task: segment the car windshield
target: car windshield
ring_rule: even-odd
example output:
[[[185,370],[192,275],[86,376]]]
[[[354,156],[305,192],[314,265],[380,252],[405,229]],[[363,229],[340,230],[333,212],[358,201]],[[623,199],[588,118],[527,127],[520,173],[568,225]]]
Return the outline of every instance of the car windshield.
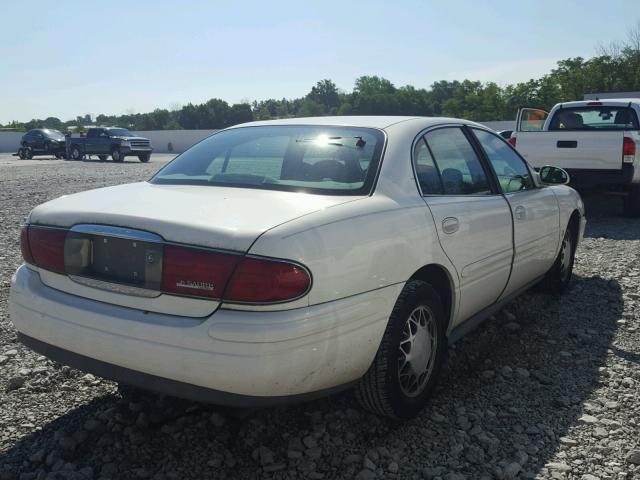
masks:
[[[229,129],[213,135],[189,149],[157,173],[150,182],[156,184],[204,185],[296,191],[338,195],[368,194],[374,181],[384,142],[384,135],[380,130],[365,128],[326,126],[258,126]]]
[[[549,130],[555,131],[560,130],[639,130],[637,115],[632,108],[624,107],[609,107],[605,106],[593,107],[588,107],[563,108],[557,111],[554,115],[550,123]]]
[[[132,137],[136,136],[127,129],[121,128],[112,128],[108,130],[110,136],[127,137]]]
[[[64,135],[59,131],[54,129],[46,129],[42,131],[44,132],[44,134],[50,138],[55,139],[64,139]]]

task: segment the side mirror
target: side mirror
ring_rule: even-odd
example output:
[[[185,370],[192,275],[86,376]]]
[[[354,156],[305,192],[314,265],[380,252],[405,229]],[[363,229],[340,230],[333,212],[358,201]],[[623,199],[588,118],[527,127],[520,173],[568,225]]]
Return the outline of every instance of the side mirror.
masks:
[[[543,166],[539,172],[540,179],[542,183],[552,185],[565,185],[569,183],[570,177],[568,173],[563,169],[558,167],[550,166]]]

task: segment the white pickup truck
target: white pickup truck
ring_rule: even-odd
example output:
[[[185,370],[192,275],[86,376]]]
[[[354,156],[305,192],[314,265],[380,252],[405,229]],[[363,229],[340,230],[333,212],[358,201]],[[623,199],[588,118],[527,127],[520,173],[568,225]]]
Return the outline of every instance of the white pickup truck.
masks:
[[[623,193],[625,216],[640,217],[640,99],[608,99],[592,101],[580,101],[556,104],[550,112],[534,108],[521,108],[518,113],[515,130],[509,141],[536,170],[545,165],[553,165],[565,169],[571,175],[571,184],[579,189],[598,188]]]

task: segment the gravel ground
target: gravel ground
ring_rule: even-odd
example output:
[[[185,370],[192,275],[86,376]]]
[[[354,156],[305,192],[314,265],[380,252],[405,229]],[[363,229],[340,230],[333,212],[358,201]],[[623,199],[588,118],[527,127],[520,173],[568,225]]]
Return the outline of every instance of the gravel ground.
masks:
[[[621,218],[618,198],[588,197],[589,227],[577,256],[574,284],[562,298],[534,292],[519,298],[450,350],[447,365],[437,392],[419,418],[398,424],[362,412],[349,392],[307,404],[277,409],[236,411],[137,392],[120,392],[115,384],[48,361],[19,344],[6,312],[10,277],[19,264],[18,224],[33,206],[63,194],[148,178],[168,157],[156,156],[146,165],[133,161],[118,165],[107,162],[21,161],[0,155],[0,479],[108,479],[293,478],[512,479],[516,478],[599,479],[640,479],[640,221]]]

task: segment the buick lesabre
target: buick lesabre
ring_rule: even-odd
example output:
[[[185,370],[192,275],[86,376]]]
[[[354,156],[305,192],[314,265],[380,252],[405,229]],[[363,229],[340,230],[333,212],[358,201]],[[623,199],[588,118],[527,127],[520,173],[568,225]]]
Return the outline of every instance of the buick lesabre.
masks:
[[[175,158],[147,182],[109,187],[62,197],[36,207],[28,217],[20,238],[24,263],[11,279],[10,314],[22,343],[58,361],[124,383],[179,396],[234,406],[267,405],[313,397],[353,386],[363,407],[382,415],[403,419],[417,414],[434,388],[448,344],[455,341],[509,301],[537,283],[556,293],[566,288],[572,276],[574,254],[585,227],[583,203],[562,169],[546,166],[536,173],[500,136],[478,124],[458,119],[362,116],[289,119],[240,125],[216,133]]]

